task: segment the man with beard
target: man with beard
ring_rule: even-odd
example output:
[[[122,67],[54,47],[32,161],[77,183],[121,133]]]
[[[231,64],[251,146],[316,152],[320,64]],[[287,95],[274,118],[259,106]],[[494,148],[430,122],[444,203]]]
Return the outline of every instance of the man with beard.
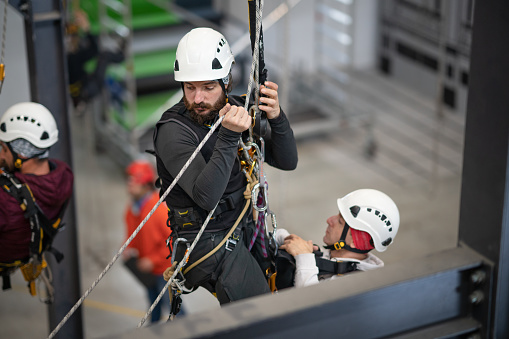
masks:
[[[211,219],[184,268],[188,267],[211,251],[220,244],[241,214],[245,204],[244,193],[247,183],[238,156],[238,144],[242,133],[250,127],[252,119],[243,107],[245,98],[237,96],[227,96],[232,87],[231,67],[234,62],[234,57],[224,36],[218,32],[208,28],[195,28],[188,33],[179,41],[174,68],[175,80],[181,82],[184,94],[182,100],[163,114],[155,129],[154,142],[158,173],[161,179],[161,195],[165,192],[219,116],[224,116],[221,126],[214,132],[166,198],[169,214],[168,222],[172,230],[171,246],[176,238],[185,238],[188,245],[193,241],[210,211],[219,203]],[[252,211],[248,209],[236,230],[218,250],[185,274],[187,288],[203,287],[215,295],[221,304],[270,292],[261,267],[248,249],[247,243],[251,241],[254,230]],[[267,82],[261,87],[260,110],[266,112],[271,132],[265,144],[265,162],[279,169],[294,170],[297,164],[297,151],[293,133],[286,117],[279,105],[277,83]],[[179,262],[185,254],[186,245],[171,249],[175,252],[175,262]]]
[[[50,111],[42,105],[34,102],[23,102],[11,106],[3,115],[0,120],[0,176],[1,181],[0,190],[0,274],[6,279],[12,270],[28,262],[34,251],[40,251],[40,244],[33,242],[37,234],[31,230],[31,224],[32,212],[37,215],[42,228],[45,232],[42,241],[43,245],[51,236],[46,234],[45,219],[52,223],[49,227],[57,231],[66,201],[72,196],[73,175],[69,166],[61,161],[48,158],[50,147],[58,141],[58,131],[56,123]],[[12,181],[16,182],[19,187],[29,188],[24,191],[15,187]],[[20,205],[20,198],[25,198],[24,203]],[[35,200],[37,208],[32,208]],[[29,198],[25,192],[29,192]]]

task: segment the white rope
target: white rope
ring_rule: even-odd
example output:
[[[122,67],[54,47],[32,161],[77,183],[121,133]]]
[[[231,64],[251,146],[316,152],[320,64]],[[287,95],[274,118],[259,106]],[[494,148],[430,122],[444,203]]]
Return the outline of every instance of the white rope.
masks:
[[[224,118],[222,115],[214,124],[175,178],[172,183],[137,228],[131,235],[113,258],[90,287],[76,303],[67,314],[55,328],[47,338],[52,339],[56,334],[88,296],[113,265],[128,245],[134,238],[173,188],[194,159],[203,146],[208,140]],[[141,327],[162,297],[168,287],[173,281],[176,275],[181,269],[197,243],[217,206],[209,213],[209,214],[204,224],[197,235],[193,243],[180,263],[172,276],[165,285],[156,299],[138,325],[138,327]],[[256,79],[256,86],[258,82],[258,67],[259,41],[261,21],[261,13],[263,6],[263,0],[261,0],[261,6],[257,8],[256,31],[256,39],[251,70],[250,80],[248,88],[245,108],[247,112],[249,102],[248,98],[252,90],[253,79]],[[239,143],[243,144],[241,138]],[[255,105],[259,105],[256,101]]]
[[[67,321],[81,304],[82,304],[84,300],[91,292],[116,261],[128,245],[134,238],[170,192],[182,176],[203,146],[205,144],[222,121],[225,116],[221,116],[211,128],[210,130],[184,165],[181,170],[168,188],[137,228],[127,240],[96,280],[92,284],[91,286],[76,303],[51,333],[48,338],[49,339],[53,338],[60,329]]]
[[[255,95],[255,100],[254,104],[256,108],[255,112],[259,111],[258,110],[259,86],[259,42],[261,29],[261,25],[263,5],[263,0],[261,0],[259,7],[257,1],[255,1],[256,7],[256,25],[255,46],[254,46],[252,62],[247,92],[246,95],[246,100],[244,108],[247,112],[249,108],[249,100],[251,93],[253,89],[253,83],[256,88]],[[253,142],[252,135],[252,126],[249,132],[249,141]],[[253,119],[257,118],[255,116]]]
[[[205,229],[213,214],[216,209],[218,204],[217,203],[213,210],[211,210],[207,217],[207,218],[197,235],[195,239],[183,258],[177,266],[174,273],[165,285],[158,296],[145,315],[141,320],[137,327],[140,328],[144,324],[146,320],[150,315],[155,307],[159,302],[171,283],[172,283],[174,279],[177,274],[187,262],[187,260],[197,243]]]
[[[259,83],[259,74],[258,70],[259,66],[259,41],[261,29],[261,25],[263,4],[263,0],[261,0],[260,6],[257,5],[256,16],[256,37],[250,75],[244,110],[248,111],[250,94],[253,86],[253,82],[255,82],[256,88],[256,95],[259,91],[258,81]],[[138,328],[143,325],[161,299],[168,288],[173,282],[175,278],[187,261],[187,259],[197,243],[217,206],[217,203],[216,206],[209,214],[204,224],[184,257],[179,263],[173,274],[167,282],[154,302],[138,325]],[[246,149],[241,137],[239,142],[248,157]],[[256,96],[255,104],[258,108],[258,94]],[[252,127],[250,127],[250,138],[252,141]]]

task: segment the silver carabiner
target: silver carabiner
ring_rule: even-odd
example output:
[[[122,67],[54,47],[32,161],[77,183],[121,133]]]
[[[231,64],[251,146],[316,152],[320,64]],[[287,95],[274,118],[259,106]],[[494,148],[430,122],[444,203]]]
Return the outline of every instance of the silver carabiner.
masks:
[[[257,206],[257,196],[259,192],[260,188],[260,183],[257,183],[253,188],[251,194],[252,203],[253,207],[257,212],[261,212],[266,211],[268,206],[267,201],[267,191],[264,186],[263,191],[264,201],[264,203],[262,207]]]
[[[172,256],[171,263],[175,262],[175,257],[177,250],[178,244],[181,242],[185,242],[187,245],[188,250],[190,246],[188,240],[185,238],[178,238],[174,240],[172,250]]]

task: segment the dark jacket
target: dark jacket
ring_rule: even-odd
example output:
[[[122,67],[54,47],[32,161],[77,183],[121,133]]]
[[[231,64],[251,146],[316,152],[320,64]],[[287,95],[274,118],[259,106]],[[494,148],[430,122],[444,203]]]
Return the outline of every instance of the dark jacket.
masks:
[[[221,126],[216,129],[199,154],[167,197],[166,202],[169,208],[179,208],[196,207],[206,212],[212,209],[219,200],[245,187],[247,182],[245,177],[241,170],[239,160],[237,156],[238,144],[241,134],[229,130]],[[162,180],[161,193],[164,193],[190,156],[209,131],[208,127],[199,125],[191,119],[182,101],[164,113],[157,125],[154,136],[158,173]],[[282,111],[279,117],[269,121],[271,132],[270,138],[265,142],[265,162],[277,168],[287,170],[293,170],[297,164],[297,151],[293,133],[285,115]],[[242,210],[243,203],[238,203],[233,210],[222,213],[220,217],[212,220],[206,230],[219,230],[231,227]],[[242,105],[244,101],[241,97],[231,96],[230,102]]]
[[[40,176],[16,172],[15,175],[22,183],[28,184],[35,198],[36,202],[50,220],[56,218],[59,214],[64,202],[71,197],[73,185],[73,175],[69,166],[64,162],[54,159],[50,159],[50,166],[51,170],[49,174]],[[17,200],[2,189],[0,189],[0,262],[10,262],[27,258],[29,255],[29,245],[31,233],[29,221],[25,218]]]

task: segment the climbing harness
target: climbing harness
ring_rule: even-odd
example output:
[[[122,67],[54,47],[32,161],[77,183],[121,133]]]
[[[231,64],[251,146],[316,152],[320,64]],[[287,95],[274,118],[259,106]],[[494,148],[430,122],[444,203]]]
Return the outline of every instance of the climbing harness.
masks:
[[[232,236],[251,204],[254,210],[258,213],[255,233],[250,242],[249,251],[253,246],[257,237],[261,238],[262,248],[264,257],[268,257],[265,246],[266,227],[265,222],[266,213],[271,216],[274,233],[277,226],[275,216],[268,208],[267,185],[263,172],[264,150],[263,129],[260,125],[264,119],[258,107],[260,84],[264,83],[267,77],[267,73],[263,59],[263,38],[261,26],[261,15],[264,1],[256,0],[249,0],[250,30],[251,34],[253,58],[250,79],[246,96],[245,109],[251,115],[253,123],[248,130],[248,134],[246,143],[241,136],[239,143],[239,149],[238,153],[242,169],[248,181],[244,195],[246,202],[243,210],[235,223],[220,243],[213,249],[191,265],[181,274],[179,279],[172,278],[175,283],[171,285],[173,289],[170,293],[172,302],[172,311],[181,309],[173,304],[181,302],[182,287],[185,281],[184,275],[216,252],[226,244],[226,250],[231,251],[239,239]],[[188,208],[182,212],[174,211],[174,215],[181,218],[185,215],[185,221],[175,221],[179,224],[185,225],[186,220],[189,224],[193,224],[192,213]],[[170,312],[170,321],[176,314]],[[271,242],[275,247],[276,242],[272,237]],[[171,247],[176,250],[177,242]],[[187,249],[186,256],[190,253],[191,249]],[[157,305],[157,299],[153,305]]]
[[[0,55],[0,93],[1,93],[5,77],[5,70],[4,57],[5,53],[6,35],[7,12],[8,1],[9,0],[4,0],[4,8],[2,37],[2,43]]]
[[[128,245],[134,238],[166,197],[171,191],[208,140],[221,123],[225,116],[220,116],[213,125],[174,179],[171,184],[161,196],[159,200],[145,218],[127,240],[103,271],[50,334],[48,339],[53,338],[56,334],[88,296],[95,287],[116,261]],[[139,328],[143,325],[170,285],[175,291],[170,294],[177,300],[184,291],[183,280],[176,279],[177,274],[181,274],[182,267],[186,264],[189,256],[200,238],[213,215],[218,204],[209,213],[200,230],[197,234],[192,244],[187,250],[183,258],[176,267],[175,271],[138,325]],[[249,133],[250,137],[249,142],[245,144],[240,139],[241,151],[245,157],[246,164],[250,165],[253,170],[245,171],[253,178],[260,177],[262,158],[261,149],[256,154],[256,148],[253,141],[253,126],[251,126]],[[257,24],[256,35],[257,39],[254,46],[255,50],[251,72],[250,82],[247,93],[251,93],[252,83],[254,75],[254,69],[258,64],[258,57],[257,57],[260,41],[261,19],[262,1],[258,0],[256,10],[257,14],[256,16]],[[232,233],[240,222],[246,212],[242,212],[235,224],[230,230]],[[255,93],[255,107],[258,108],[258,94]],[[259,181],[254,179],[255,184],[250,187],[252,196],[253,188]],[[247,212],[250,202],[248,199],[244,208]],[[248,111],[249,101],[250,100],[246,99],[246,111]],[[230,237],[231,233],[224,240],[225,244]],[[180,305],[171,308],[177,311]],[[248,155],[251,148],[255,149],[251,152],[251,156]],[[266,184],[258,186],[264,188]],[[274,224],[275,226],[275,216],[273,216]],[[259,86],[257,86],[257,92],[259,92]],[[266,199],[263,204],[267,205]]]
[[[35,200],[28,184],[20,182],[13,174],[0,170],[0,184],[3,190],[17,200],[21,209],[23,210],[25,218],[29,220],[31,232],[31,238],[29,246],[29,257],[20,259],[9,263],[0,263],[0,273],[3,279],[3,290],[7,289],[11,287],[10,282],[10,276],[15,270],[19,268],[28,284],[29,293],[33,296],[37,296],[36,281],[39,278],[43,281],[46,287],[46,297],[42,297],[40,292],[39,297],[42,302],[48,303],[52,303],[53,297],[52,275],[44,255],[47,251],[53,253],[57,262],[60,262],[63,258],[63,254],[52,247],[52,242],[57,233],[62,230],[63,226],[62,220],[67,204],[67,200],[63,205],[57,217],[53,220],[48,219]]]
[[[269,284],[272,292],[273,292],[294,286],[296,266],[295,258],[287,252],[283,250],[279,250],[277,254],[275,262],[277,269],[276,273],[272,275],[272,284]],[[319,270],[318,276],[335,275],[341,275],[352,272],[357,270],[357,262],[353,261],[334,261],[322,258],[323,253],[319,251],[314,251],[316,265]]]
[[[98,277],[87,290],[55,328],[48,337],[48,339],[54,338],[54,337],[62,327],[81,305],[86,297],[90,294],[104,276],[110,269],[127,247],[141,230],[148,220],[174,187],[183,174],[211,136],[221,123],[224,117],[223,115],[212,125],[210,130],[191,155],[171,184],[161,196],[158,202],[154,206],[144,219],[122,246]],[[149,311],[148,315],[144,319],[139,326],[142,325],[157,303],[161,298],[158,297],[155,304],[153,304]],[[206,221],[200,231],[199,236],[202,233],[209,221]],[[168,288],[169,283],[167,283],[163,289],[162,293]],[[184,258],[179,265],[181,268],[185,263]],[[215,208],[208,214],[211,216],[215,209]],[[162,294],[158,295],[162,298]],[[191,245],[190,251],[193,247]],[[172,278],[168,281],[171,282]],[[199,237],[197,237],[196,242]]]
[[[249,112],[253,122],[248,131],[247,141],[239,140],[239,149],[238,153],[242,169],[248,181],[244,195],[246,200],[244,210],[224,238],[215,248],[185,269],[177,284],[172,285],[172,303],[180,300],[181,288],[185,280],[184,275],[219,250],[226,243],[226,249],[232,251],[230,245],[235,245],[238,240],[231,237],[252,202],[253,209],[258,213],[255,234],[250,240],[249,251],[254,245],[258,236],[261,238],[262,249],[264,257],[268,257],[265,245],[265,236],[269,236],[265,223],[265,218],[267,213],[271,216],[274,233],[277,226],[275,216],[268,208],[267,185],[263,172],[264,151],[263,128],[255,130],[254,126],[260,126],[263,119],[261,112],[258,108],[260,84],[263,84],[267,77],[267,73],[263,60],[263,38],[261,26],[261,14],[263,5],[262,1],[249,0],[250,30],[251,34],[253,58],[250,79],[246,96],[245,110]],[[173,211],[177,217],[185,216],[188,223],[193,225],[192,212],[188,209],[180,213]],[[272,236],[271,243],[276,248],[276,243]],[[175,314],[170,314],[170,320],[174,318]],[[186,225],[181,220],[176,223]],[[172,311],[180,308],[172,306]],[[176,250],[176,243],[171,247]],[[256,141],[260,143],[259,147]]]

